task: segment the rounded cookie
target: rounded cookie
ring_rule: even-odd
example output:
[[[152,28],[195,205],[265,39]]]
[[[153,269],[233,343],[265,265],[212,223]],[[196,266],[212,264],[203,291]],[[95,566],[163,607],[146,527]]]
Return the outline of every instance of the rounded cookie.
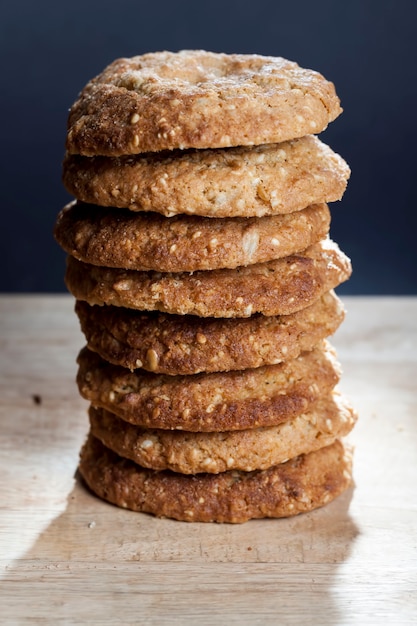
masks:
[[[111,451],[90,434],[81,451],[79,469],[80,473],[88,487],[99,497],[120,507],[184,521],[242,523],[252,518],[286,517],[313,510],[330,502],[352,485],[352,453],[338,440],[331,445],[264,470],[245,472],[233,470],[217,474],[186,475],[169,471],[159,471],[143,468]]]
[[[209,148],[276,143],[322,131],[341,113],[340,101],[335,92],[334,85],[317,72],[300,67],[295,63],[282,58],[253,55],[215,53],[199,50],[184,50],[179,52],[156,52],[130,58],[117,59],[86,85],[70,110],[66,145],[68,152],[90,156],[96,155],[115,156],[153,151],[190,148]]]
[[[293,214],[260,218],[225,218],[213,219],[191,216],[166,218],[154,213],[141,214],[89,205],[72,203],[63,209],[59,215],[54,230],[55,238],[64,250],[79,260],[94,265],[144,271],[176,272],[219,269],[250,265],[291,255],[303,250],[327,236],[330,225],[330,212],[325,204],[311,206]]]
[[[310,350],[322,339],[334,334],[345,317],[343,304],[333,291],[329,291],[311,305],[293,314],[282,316],[270,316],[254,315],[249,318],[222,319],[172,315],[151,312],[147,313],[119,307],[105,306],[92,306],[82,301],[76,301],[75,309],[89,348],[111,363],[134,370],[140,368],[159,373],[174,375],[186,375],[204,372],[239,370],[273,364],[297,357],[301,352]]]
[[[169,217],[178,214],[197,215],[211,217],[249,217],[292,213],[313,204],[340,200],[345,190],[350,171],[345,161],[315,136],[310,135],[295,140],[276,144],[213,150],[195,150],[154,153],[142,155],[115,157],[84,157],[77,155],[66,155],[63,166],[63,180],[67,190],[79,200],[96,205],[127,208],[133,211],[146,211],[157,212]]]
[[[256,313],[267,315],[283,315],[293,313],[311,304],[324,293],[348,279],[351,273],[350,260],[343,254],[335,243],[329,240],[323,240],[301,253],[265,263],[233,269],[226,269],[188,273],[171,273],[143,272],[95,266],[78,261],[72,255],[67,258],[66,284],[69,290],[77,299],[84,300],[91,304],[106,304],[142,310],[154,310],[183,315],[195,315],[203,317],[248,317]]]
[[[340,368],[331,345],[324,341],[312,351],[303,353],[295,359],[285,361],[279,364],[238,371],[233,370],[225,373],[198,374],[190,376],[172,376],[151,373],[138,369],[133,372],[108,363],[87,349],[81,351],[78,358],[79,367],[77,381],[80,394],[94,405],[108,410],[128,422],[145,427],[205,432],[250,429],[261,426],[276,425],[303,412],[320,396],[334,388],[340,377]]]
[[[230,470],[252,471],[268,468],[300,455],[308,453],[330,444],[349,433],[356,422],[356,414],[347,401],[338,394],[334,393],[321,397],[308,411],[276,426],[236,431],[202,433],[139,428],[129,424],[107,411],[90,407],[89,413],[91,433],[107,447],[122,457],[130,459],[141,466],[157,470],[170,470],[184,474],[209,473],[218,473]]]

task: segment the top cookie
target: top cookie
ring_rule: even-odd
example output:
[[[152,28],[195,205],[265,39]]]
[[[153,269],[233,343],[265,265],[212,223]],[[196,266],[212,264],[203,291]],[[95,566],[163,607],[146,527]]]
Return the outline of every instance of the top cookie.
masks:
[[[71,154],[116,156],[169,149],[210,148],[276,143],[324,130],[342,111],[333,84],[315,71],[301,68],[295,63],[279,57],[215,53],[203,51],[186,50],[178,52],[157,52],[115,61],[87,84],[70,110],[67,137],[67,150]]]

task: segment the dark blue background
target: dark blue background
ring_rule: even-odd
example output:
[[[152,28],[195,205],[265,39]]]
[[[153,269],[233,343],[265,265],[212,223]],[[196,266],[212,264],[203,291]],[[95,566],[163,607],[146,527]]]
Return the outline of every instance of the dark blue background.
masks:
[[[415,207],[417,102],[417,3],[412,0],[356,0],[345,2],[335,0],[239,1],[213,0],[201,3],[196,0],[143,2],[125,0],[15,1],[3,8],[0,21],[1,103],[1,147],[0,152],[2,231],[0,291],[63,291],[64,255],[51,237],[56,214],[69,198],[60,181],[67,111],[83,85],[113,59],[162,49],[201,48],[216,51],[280,55],[319,71],[335,83],[345,111],[321,137],[349,162],[353,173],[343,201],[332,205],[332,236],[353,260],[354,275],[339,292],[358,294],[417,294],[416,215]]]

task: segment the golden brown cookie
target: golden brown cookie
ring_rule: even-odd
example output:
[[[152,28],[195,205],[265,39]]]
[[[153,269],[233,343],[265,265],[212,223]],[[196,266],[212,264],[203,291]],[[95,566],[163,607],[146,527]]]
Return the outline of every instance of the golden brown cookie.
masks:
[[[68,121],[67,152],[91,156],[96,155],[115,156],[153,151],[190,148],[209,148],[277,143],[321,131],[343,111],[333,85],[317,72],[301,68],[295,63],[279,57],[215,53],[198,50],[188,50],[179,52],[157,52],[114,61],[86,85],[71,109]]]
[[[313,204],[340,200],[345,190],[350,171],[344,160],[316,137],[310,135],[279,144],[213,150],[162,152],[136,156],[114,157],[84,157],[77,155],[66,155],[63,167],[63,180],[68,191],[78,199],[95,205],[125,208],[135,211],[146,211],[157,212],[169,217],[178,214],[198,215],[212,217],[249,217],[292,213]]]
[[[143,272],[95,266],[78,261],[72,256],[68,257],[66,283],[69,290],[77,299],[84,300],[91,304],[112,305],[141,310],[153,310],[182,315],[195,315],[205,317],[248,317],[258,312],[267,315],[284,315],[293,313],[311,304],[323,294],[348,279],[351,273],[350,261],[331,240],[325,240],[310,247],[304,252],[265,263],[234,269],[226,269],[188,273],[171,273]]]
[[[184,521],[242,523],[252,518],[286,517],[313,510],[330,502],[352,485],[351,452],[338,440],[331,445],[264,470],[245,472],[233,470],[217,474],[204,473],[192,476],[168,471],[157,471],[143,468],[131,461],[121,457],[107,448],[97,439],[90,434],[81,452],[79,470],[89,488],[99,497],[120,507]]]
[[[203,472],[218,473],[230,470],[250,471],[268,468],[300,455],[308,453],[330,444],[349,433],[355,424],[356,414],[347,401],[336,392],[321,397],[308,411],[277,426],[225,432],[190,432],[139,428],[128,423],[107,411],[90,407],[89,413],[91,433],[106,446],[122,457],[130,459],[141,466],[157,470],[170,470],[186,474],[194,474]]]
[[[303,250],[327,236],[330,224],[330,212],[325,204],[315,205],[288,215],[259,218],[225,218],[213,219],[191,216],[166,218],[154,213],[137,214],[127,210],[111,209],[90,205],[72,203],[63,209],[59,215],[55,227],[55,237],[63,249],[79,260],[95,265],[144,271],[151,270],[166,272],[188,272],[250,265],[291,255]]]
[[[269,316],[255,315],[249,318],[224,319],[169,315],[155,312],[145,313],[119,307],[103,306],[92,306],[82,301],[77,301],[75,309],[89,348],[111,363],[131,369],[142,368],[158,373],[173,375],[187,375],[202,372],[237,370],[279,363],[283,360],[297,357],[301,352],[310,350],[322,339],[334,334],[345,317],[345,311],[341,300],[331,291],[326,293],[311,305],[293,314],[284,316]]]
[[[295,359],[285,361],[280,364],[245,370],[187,376],[172,376],[150,373],[140,369],[133,372],[108,363],[87,349],[82,350],[78,358],[79,368],[77,382],[81,395],[94,405],[108,410],[128,422],[145,427],[205,432],[249,429],[261,426],[276,425],[305,411],[318,397],[327,393],[336,385],[340,377],[340,368],[333,349],[328,342],[324,342],[312,351],[303,353]]]

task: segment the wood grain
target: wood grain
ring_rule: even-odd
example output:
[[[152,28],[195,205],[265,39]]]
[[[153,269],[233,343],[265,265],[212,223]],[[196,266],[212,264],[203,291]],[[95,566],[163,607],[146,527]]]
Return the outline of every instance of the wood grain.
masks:
[[[349,439],[355,444],[354,469],[356,487],[325,508],[293,519],[252,521],[242,525],[191,524],[159,519],[114,508],[89,494],[75,476],[79,449],[87,430],[86,402],[79,397],[75,384],[75,358],[83,342],[70,296],[1,296],[0,303],[0,618],[1,624],[68,624],[91,623],[132,624],[413,624],[417,616],[417,298],[344,297],[349,315],[333,340],[343,366],[342,389],[351,398],[361,417]]]

